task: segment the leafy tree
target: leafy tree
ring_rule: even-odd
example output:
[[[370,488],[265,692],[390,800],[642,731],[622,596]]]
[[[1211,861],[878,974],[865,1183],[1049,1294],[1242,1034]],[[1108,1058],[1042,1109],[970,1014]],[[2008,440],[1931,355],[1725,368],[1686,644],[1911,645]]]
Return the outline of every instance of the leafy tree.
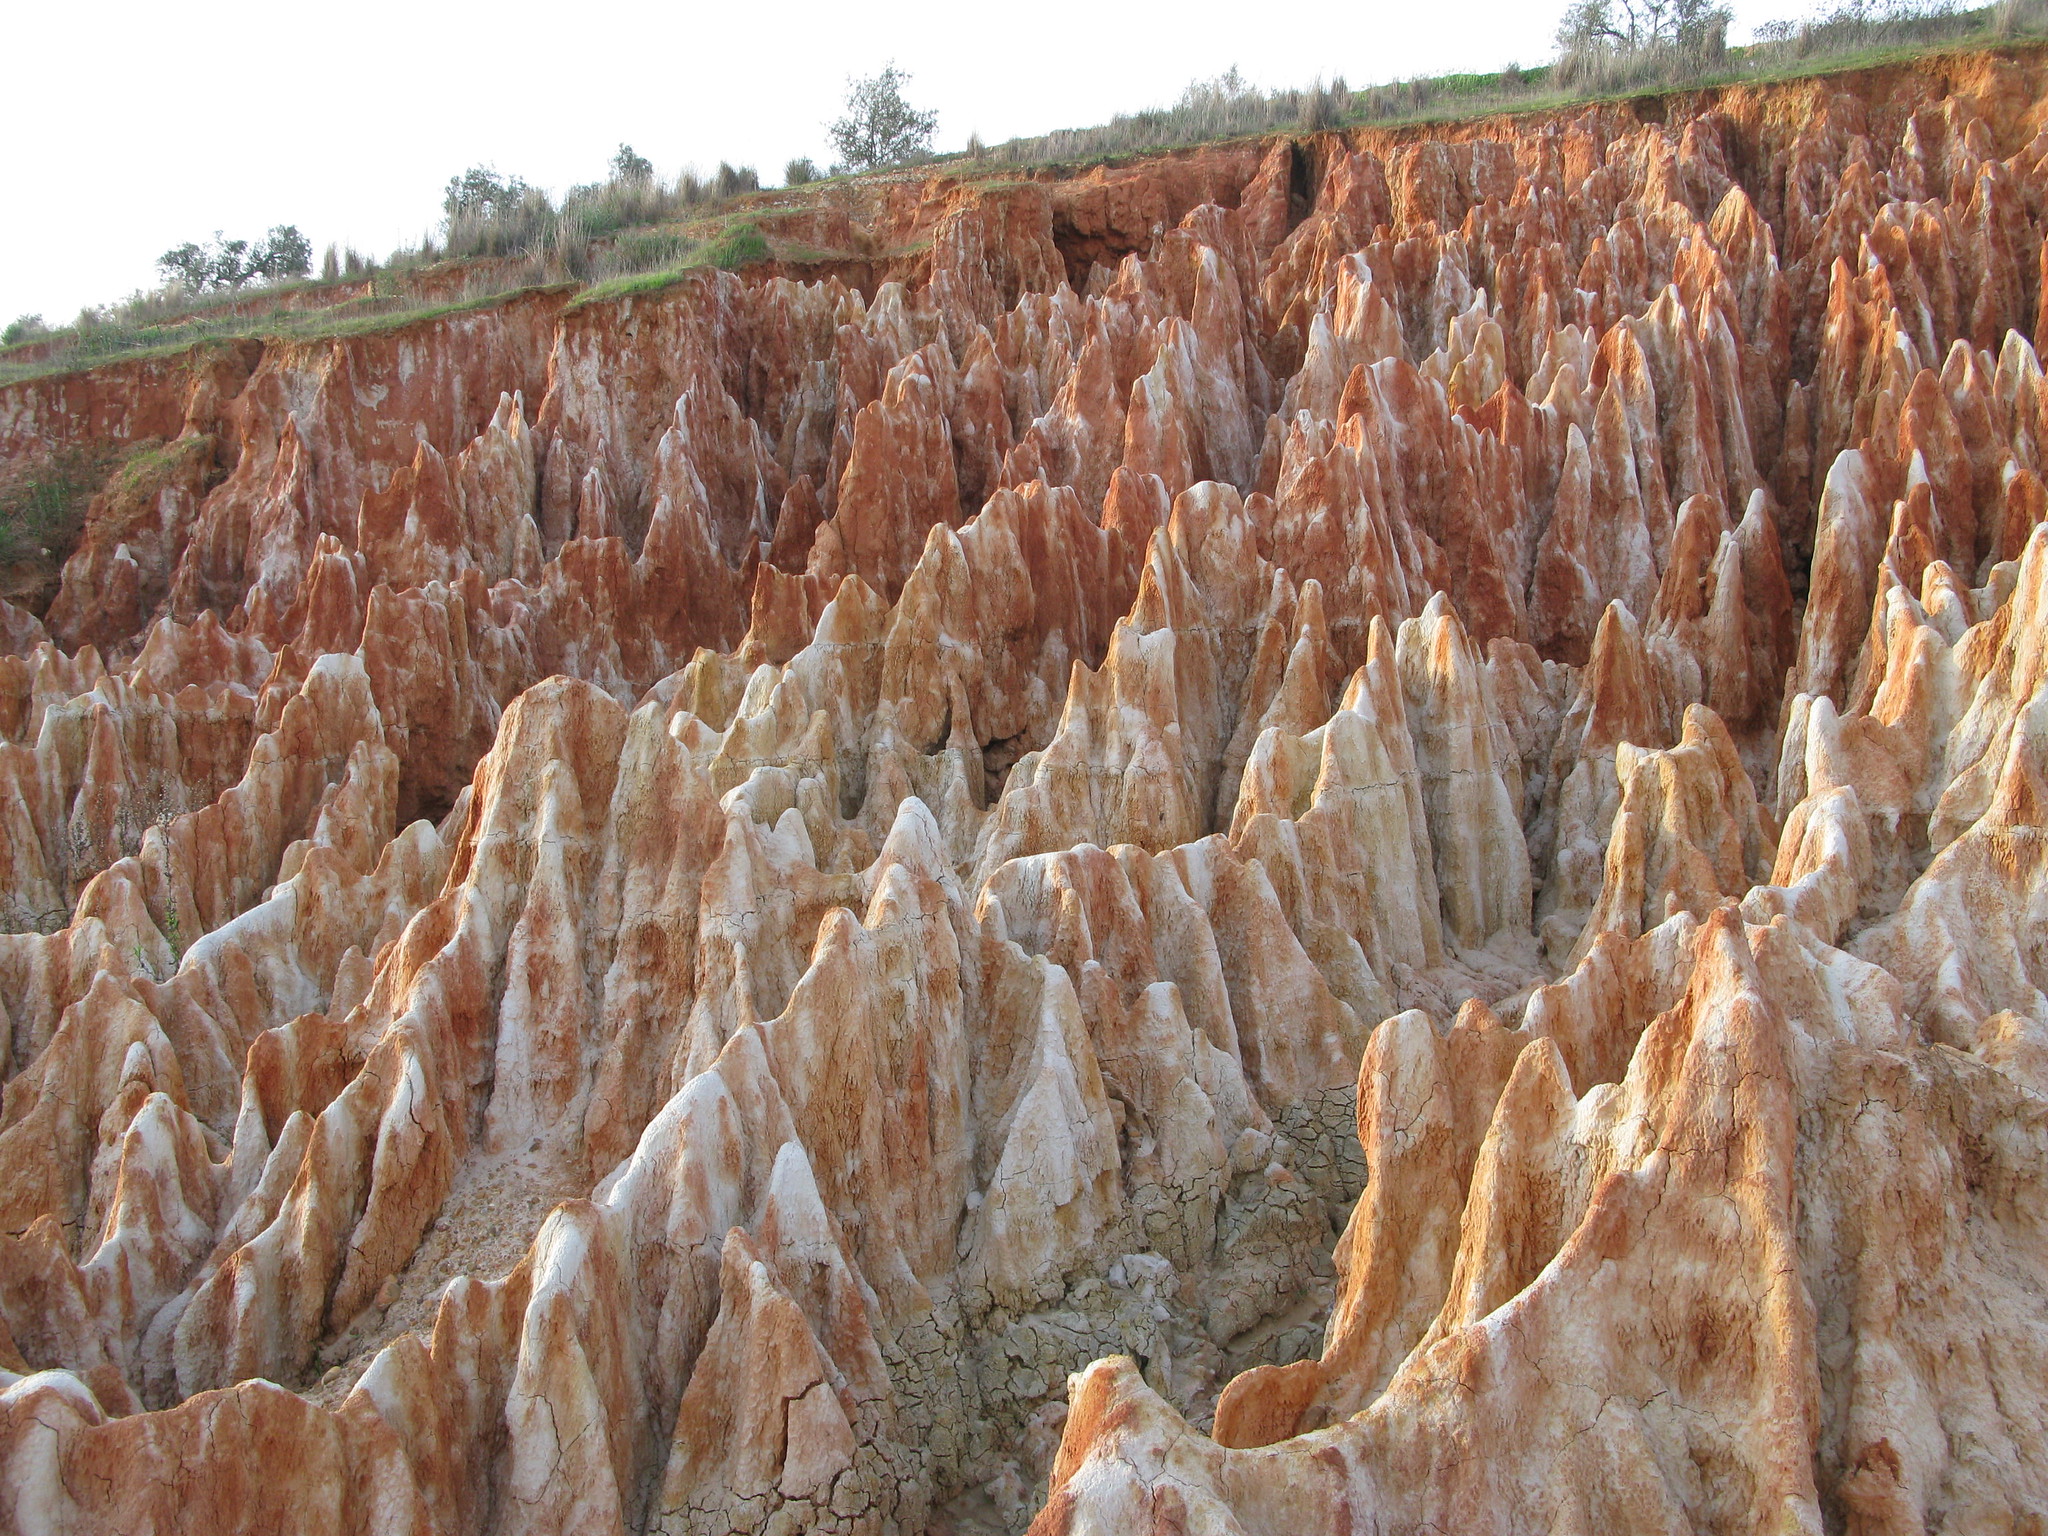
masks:
[[[615,182],[632,183],[647,182],[653,180],[654,172],[652,164],[648,159],[640,155],[629,145],[621,143],[611,162],[611,177]]]
[[[213,269],[212,258],[206,250],[195,243],[188,241],[166,252],[157,259],[157,266],[168,282],[177,284],[191,291],[202,291],[209,286]]]
[[[249,256],[245,277],[258,277],[271,281],[304,277],[311,271],[311,244],[294,225],[272,227],[262,244],[256,246]]]
[[[829,133],[845,164],[856,171],[902,163],[928,151],[937,125],[937,112],[916,110],[904,100],[900,88],[911,77],[891,62],[877,75],[863,79],[851,79],[845,102],[847,114],[830,125]]]
[[[204,246],[188,241],[159,256],[157,264],[168,280],[194,292],[238,290],[253,279],[273,281],[306,276],[311,268],[311,244],[293,225],[274,226],[263,241],[254,243],[243,239],[228,240],[217,230],[212,241]]]
[[[210,272],[207,286],[217,289],[237,290],[247,280],[249,260],[250,242],[242,239],[224,240],[217,230],[210,258]]]
[[[10,346],[45,335],[47,328],[41,314],[25,314],[18,317],[0,333],[0,345]]]

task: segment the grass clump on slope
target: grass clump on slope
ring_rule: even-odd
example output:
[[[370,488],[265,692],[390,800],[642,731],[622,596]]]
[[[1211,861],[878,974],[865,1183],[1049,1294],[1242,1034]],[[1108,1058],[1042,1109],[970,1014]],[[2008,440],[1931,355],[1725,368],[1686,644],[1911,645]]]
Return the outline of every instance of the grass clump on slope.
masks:
[[[692,272],[709,267],[735,271],[754,263],[772,259],[773,253],[759,226],[750,220],[741,220],[725,228],[715,238],[687,249],[678,261],[657,270],[632,273],[589,285],[571,301],[570,309],[658,293],[687,278]]]

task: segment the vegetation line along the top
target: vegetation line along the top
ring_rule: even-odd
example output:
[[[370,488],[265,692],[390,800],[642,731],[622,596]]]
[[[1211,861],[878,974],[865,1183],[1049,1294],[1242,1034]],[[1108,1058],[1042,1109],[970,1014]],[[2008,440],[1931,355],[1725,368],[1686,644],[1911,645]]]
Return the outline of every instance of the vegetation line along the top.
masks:
[[[700,267],[738,268],[774,258],[806,263],[854,254],[815,250],[777,233],[777,227],[854,178],[928,163],[981,180],[1021,168],[1096,163],[1223,140],[1552,110],[1585,101],[1807,76],[1905,59],[1936,49],[1975,48],[2048,36],[2048,0],[2010,0],[1967,11],[1951,0],[1841,0],[1805,20],[1764,24],[1746,47],[1728,44],[1729,11],[1710,0],[1571,0],[1558,26],[1556,56],[1543,66],[1430,76],[1351,90],[1341,78],[1300,89],[1259,90],[1234,70],[1190,85],[1172,106],[1117,116],[1105,124],[934,155],[937,116],[906,98],[910,76],[890,63],[874,76],[850,81],[844,114],[828,130],[839,159],[824,173],[806,156],[785,165],[782,188],[765,192],[753,167],[722,162],[707,176],[690,167],[665,182],[646,158],[622,143],[602,181],[572,188],[560,198],[484,165],[449,180],[438,231],[380,261],[330,245],[314,279],[309,246],[294,225],[277,225],[261,241],[215,236],[164,253],[165,286],[119,304],[82,310],[72,325],[51,329],[38,315],[21,315],[0,334],[0,383],[247,336],[310,339],[393,325],[543,285],[576,284],[581,304],[660,290]]]

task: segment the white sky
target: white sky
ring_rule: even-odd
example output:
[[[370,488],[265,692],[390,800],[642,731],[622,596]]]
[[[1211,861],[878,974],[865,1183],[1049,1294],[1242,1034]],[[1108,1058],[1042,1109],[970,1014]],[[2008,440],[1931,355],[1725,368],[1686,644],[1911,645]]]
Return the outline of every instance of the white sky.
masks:
[[[379,257],[435,225],[446,179],[480,161],[554,191],[601,176],[618,143],[631,142],[666,177],[685,164],[752,163],[772,185],[791,155],[830,159],[824,124],[839,113],[847,75],[871,73],[892,58],[913,76],[905,96],[939,112],[937,148],[1080,126],[1173,99],[1187,82],[1237,65],[1254,84],[1286,87],[1341,73],[1354,87],[1417,74],[1542,62],[1565,0],[1371,0],[1284,11],[1250,0],[970,8],[906,0],[881,8],[798,0],[711,5],[511,0],[456,6],[434,0],[317,5],[226,0],[203,7],[111,0],[67,4],[9,0],[0,29],[8,76],[0,254],[0,321],[37,311],[53,324],[157,282],[154,257],[184,240],[261,235],[270,225],[295,222],[319,253],[331,240]],[[1737,5],[1740,24],[1805,8],[1798,0]]]

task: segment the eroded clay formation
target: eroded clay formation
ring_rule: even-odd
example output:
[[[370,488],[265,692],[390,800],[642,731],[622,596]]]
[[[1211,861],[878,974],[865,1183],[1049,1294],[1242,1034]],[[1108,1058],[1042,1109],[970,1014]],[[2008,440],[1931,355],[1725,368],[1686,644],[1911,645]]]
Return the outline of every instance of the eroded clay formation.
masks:
[[[2020,55],[1446,132],[1232,147],[1065,179],[885,184],[837,213],[915,253],[887,272],[700,274],[659,295],[577,306],[546,292],[384,333],[140,363],[0,391],[0,448],[164,438],[149,474],[109,482],[47,614],[6,610],[0,674],[0,1523],[23,1531],[478,1533],[1013,1530],[1060,1532],[2030,1532],[2048,1495],[2048,489],[2048,389],[2038,355],[2048,171],[2048,67]]]

